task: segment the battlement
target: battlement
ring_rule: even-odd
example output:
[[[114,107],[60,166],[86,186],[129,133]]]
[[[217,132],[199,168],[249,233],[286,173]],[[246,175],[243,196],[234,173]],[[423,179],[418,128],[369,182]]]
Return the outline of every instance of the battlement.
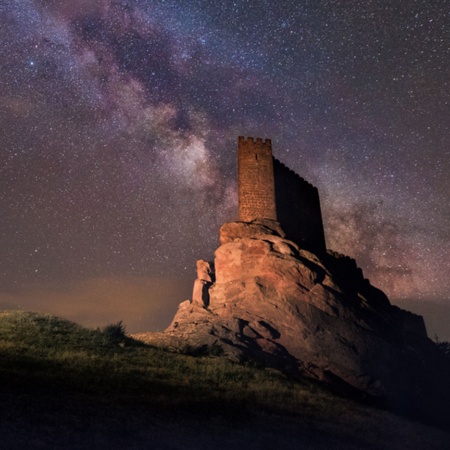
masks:
[[[268,154],[272,155],[272,148],[271,139],[267,139],[263,140],[262,138],[256,138],[256,140],[252,137],[248,137],[247,139],[243,136],[239,136],[238,141],[239,148],[244,152],[258,154]]]
[[[274,158],[274,160],[275,164],[279,166],[280,170],[283,170],[288,176],[297,181],[302,183],[306,186],[310,187],[312,189],[317,190],[317,188],[302,177],[278,159]]]

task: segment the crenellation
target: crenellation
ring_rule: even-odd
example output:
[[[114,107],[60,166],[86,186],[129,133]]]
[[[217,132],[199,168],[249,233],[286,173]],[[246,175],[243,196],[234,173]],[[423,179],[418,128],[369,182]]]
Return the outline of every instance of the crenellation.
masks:
[[[284,168],[289,174],[293,176],[301,182],[317,190],[317,188],[302,177],[293,170],[284,164],[284,163],[279,160],[275,158],[274,158],[278,164]]]

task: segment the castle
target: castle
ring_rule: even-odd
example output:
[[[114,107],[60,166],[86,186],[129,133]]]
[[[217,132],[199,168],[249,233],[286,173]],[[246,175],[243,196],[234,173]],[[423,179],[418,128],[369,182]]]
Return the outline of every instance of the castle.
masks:
[[[150,337],[146,342],[181,349],[188,347],[200,352],[206,349],[219,347],[225,356],[234,361],[254,361],[269,367],[322,381],[330,386],[368,398],[410,406],[412,397],[428,387],[426,361],[433,362],[433,343],[428,340],[423,318],[392,305],[386,295],[371,284],[353,259],[326,249],[318,190],[274,158],[270,140],[239,137],[238,154],[239,221],[223,223],[219,232],[219,246],[214,253],[214,261],[197,260],[197,274],[191,299],[181,303],[173,320],[162,336]],[[420,408],[423,400],[419,395],[416,405]]]
[[[318,191],[317,189],[279,161],[273,157],[271,139],[256,139],[239,136],[238,141],[238,186],[239,208],[239,221],[249,222],[256,219],[269,219],[278,221],[286,234],[287,238],[297,243],[300,247],[317,254],[323,254],[326,250],[325,238]]]

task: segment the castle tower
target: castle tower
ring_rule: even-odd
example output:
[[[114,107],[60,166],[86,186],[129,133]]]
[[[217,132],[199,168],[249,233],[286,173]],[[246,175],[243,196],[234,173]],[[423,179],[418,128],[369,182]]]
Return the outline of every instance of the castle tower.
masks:
[[[238,186],[239,208],[239,221],[249,222],[256,219],[270,219],[278,221],[286,234],[287,238],[295,242],[302,248],[317,254],[323,254],[326,250],[325,238],[318,189],[273,157],[270,138],[264,141],[260,138],[254,139],[250,137],[246,139],[241,136],[238,140]]]
[[[248,222],[257,219],[270,219],[277,220],[275,200],[275,193],[273,160],[271,142],[270,138],[264,141],[260,138],[254,139],[250,137],[246,139],[240,135],[238,142],[238,186],[239,208],[239,220]]]

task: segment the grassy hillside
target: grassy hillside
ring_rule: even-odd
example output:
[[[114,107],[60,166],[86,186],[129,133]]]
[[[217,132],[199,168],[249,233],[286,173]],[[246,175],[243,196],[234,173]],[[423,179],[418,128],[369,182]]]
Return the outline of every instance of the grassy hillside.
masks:
[[[140,344],[130,339],[122,339],[117,327],[111,327],[103,331],[87,329],[55,317],[21,312],[0,312],[0,440],[2,448],[127,449],[241,449],[313,448],[318,449],[418,449],[448,449],[450,434],[335,396],[311,383],[289,380],[277,372],[232,363],[219,357],[191,356],[170,353]]]

